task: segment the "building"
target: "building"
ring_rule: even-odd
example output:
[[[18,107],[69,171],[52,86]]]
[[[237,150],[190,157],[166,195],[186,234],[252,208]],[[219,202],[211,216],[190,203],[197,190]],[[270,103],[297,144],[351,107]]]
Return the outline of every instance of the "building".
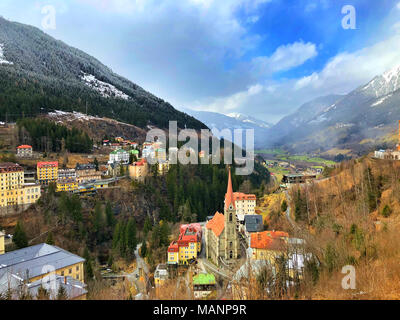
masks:
[[[56,161],[52,162],[38,162],[37,165],[37,178],[40,184],[44,185],[48,185],[49,183],[56,182],[58,179],[58,163],[59,162]]]
[[[45,244],[41,244],[13,251],[0,256],[0,294],[16,288],[15,283],[18,284],[25,283],[28,289],[33,287],[33,294],[38,286],[44,282],[47,283],[52,280],[58,282],[58,286],[62,283],[69,287],[66,291],[70,298],[82,298],[86,293],[84,281],[84,259],[58,247]],[[68,289],[75,290],[73,295]]]
[[[0,231],[0,255],[3,255],[5,252],[5,235],[4,231]]]
[[[172,241],[167,250],[168,256],[167,264],[174,265],[178,265],[179,263],[179,247],[177,241]]]
[[[224,210],[224,214],[217,212],[211,220],[207,222],[205,234],[206,244],[206,255],[207,259],[211,259],[218,267],[222,261],[229,264],[235,262],[239,257],[239,238],[237,228],[237,218],[236,214],[237,212],[232,185],[231,173],[229,170],[229,174],[227,190],[225,197]]]
[[[155,151],[155,156],[158,162],[165,162],[167,160],[166,151],[164,148],[157,148]]]
[[[375,158],[385,160],[400,160],[400,151],[388,150],[377,150],[379,151],[375,151],[374,156]]]
[[[160,265],[157,265],[154,275],[154,280],[156,288],[157,287],[162,286],[169,277],[168,268],[167,270],[167,265],[163,264],[158,264]]]
[[[170,245],[167,251],[168,253],[168,264],[172,264],[187,265],[193,261],[197,259],[198,255],[201,251],[202,233],[202,229],[199,223],[194,223],[196,224],[181,225],[180,230],[180,234],[177,241],[173,241]]]
[[[75,169],[59,169],[58,172],[58,180],[66,180],[75,179],[77,178],[76,171]]]
[[[165,161],[163,162],[159,162],[157,163],[158,169],[159,176],[160,175],[166,175],[164,174],[168,173],[170,165],[169,167],[169,161]]]
[[[19,206],[25,207],[36,202],[40,197],[41,193],[40,186],[33,183],[25,183],[24,174],[24,170],[20,165],[13,163],[0,163],[0,207]]]
[[[83,183],[96,181],[101,179],[101,173],[98,171],[96,171],[96,166],[92,163],[84,164],[80,164],[78,163],[75,168],[76,174],[76,178],[78,182],[79,183]]]
[[[246,194],[238,192],[234,192],[236,193],[233,193],[233,197],[236,209],[237,215],[254,215],[255,213],[256,201],[256,195],[252,194]]]
[[[56,246],[49,245],[44,243],[13,251],[0,256],[0,278],[8,271],[30,283],[43,278],[53,272],[61,276],[68,276],[80,281],[84,282],[84,270],[83,265],[85,260],[78,256]]]
[[[78,190],[78,183],[76,179],[62,179],[57,181],[56,190],[58,192],[74,192],[72,191]]]
[[[24,158],[29,158],[33,156],[33,151],[32,146],[28,145],[22,145],[17,147],[17,157]]]
[[[252,253],[251,259],[256,260],[264,260],[268,261],[272,265],[274,265],[276,258],[285,254],[286,254],[287,244],[289,236],[288,233],[280,231],[266,231],[262,232],[252,233],[250,236],[250,246]]]
[[[248,215],[244,216],[244,232],[246,237],[249,238],[252,233],[258,232],[262,232],[264,227],[262,215]]]
[[[143,149],[142,150],[142,157],[145,158],[155,158],[156,154],[154,147],[151,144],[150,146],[144,145]]]
[[[129,175],[131,179],[143,182],[146,176],[148,175],[149,171],[149,167],[146,159],[144,158],[134,163],[128,167]]]
[[[122,149],[117,149],[110,153],[109,157],[109,161],[108,163],[127,164],[129,164],[129,153],[126,151]]]
[[[195,299],[204,299],[214,292],[216,292],[216,280],[214,275],[209,273],[201,273],[195,276],[194,276],[192,281],[193,287],[193,291]]]
[[[283,175],[282,182],[283,183],[289,185],[289,186],[293,184],[303,184],[308,182],[317,178],[316,174],[307,175],[305,174],[291,174],[289,175]]]

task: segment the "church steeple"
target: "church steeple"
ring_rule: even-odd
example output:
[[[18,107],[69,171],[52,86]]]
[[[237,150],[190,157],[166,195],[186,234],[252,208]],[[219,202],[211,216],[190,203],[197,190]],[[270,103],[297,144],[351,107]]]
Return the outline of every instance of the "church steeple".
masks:
[[[229,207],[232,203],[233,208],[235,208],[234,198],[233,193],[232,181],[231,176],[231,171],[229,167],[229,173],[228,180],[227,191],[225,197],[225,208],[229,208]]]

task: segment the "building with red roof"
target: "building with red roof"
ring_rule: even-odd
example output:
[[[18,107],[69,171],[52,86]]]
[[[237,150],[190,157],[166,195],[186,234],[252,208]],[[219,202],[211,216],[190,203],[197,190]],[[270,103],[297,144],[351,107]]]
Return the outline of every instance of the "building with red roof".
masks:
[[[27,158],[32,157],[33,153],[33,149],[32,146],[28,145],[21,145],[17,147],[17,157],[23,158]]]
[[[56,182],[58,179],[58,164],[57,160],[52,162],[38,162],[37,165],[37,178],[40,184],[45,185],[47,185],[52,182]]]
[[[188,264],[191,259],[197,259],[198,254],[201,252],[202,232],[201,224],[197,223],[189,224],[181,225],[180,229],[180,233],[177,241],[173,241],[168,248],[168,264]]]
[[[274,264],[277,257],[285,254],[286,250],[286,245],[288,241],[289,237],[288,233],[281,231],[265,231],[263,232],[251,233],[250,243],[250,247],[252,252],[252,260],[266,260]]]

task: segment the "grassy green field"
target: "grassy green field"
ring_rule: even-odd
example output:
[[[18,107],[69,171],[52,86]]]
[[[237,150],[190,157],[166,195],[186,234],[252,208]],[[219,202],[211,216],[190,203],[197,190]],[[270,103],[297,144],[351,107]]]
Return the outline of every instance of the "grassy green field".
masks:
[[[271,154],[278,155],[282,154],[283,155],[287,154],[287,152],[281,149],[275,148],[277,149],[267,149],[255,150],[255,154]]]
[[[334,161],[328,160],[318,157],[311,157],[304,155],[300,156],[279,156],[279,159],[285,161],[290,161],[288,162],[295,161],[301,161],[305,162],[316,163],[326,165],[334,165],[336,164]]]
[[[277,179],[278,182],[280,183],[283,177],[283,175],[288,174],[290,174],[290,170],[288,169],[283,168],[279,167],[271,167],[273,168],[268,168],[268,171],[274,174]]]

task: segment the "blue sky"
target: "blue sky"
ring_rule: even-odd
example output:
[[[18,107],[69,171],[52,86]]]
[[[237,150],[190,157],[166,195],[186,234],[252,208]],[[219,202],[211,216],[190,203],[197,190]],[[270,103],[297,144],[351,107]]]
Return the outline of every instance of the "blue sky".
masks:
[[[303,103],[317,97],[329,94],[345,94],[400,63],[400,0],[228,0],[1,0],[0,5],[0,15],[11,20],[33,25],[41,28],[44,15],[40,12],[45,5],[53,5],[56,10],[56,29],[43,31],[94,56],[118,73],[126,77],[149,91],[170,102],[178,109],[188,108],[226,113],[239,112],[273,122],[292,112]],[[344,5],[353,5],[356,10],[356,30],[342,29],[342,20],[344,16],[341,12]]]

